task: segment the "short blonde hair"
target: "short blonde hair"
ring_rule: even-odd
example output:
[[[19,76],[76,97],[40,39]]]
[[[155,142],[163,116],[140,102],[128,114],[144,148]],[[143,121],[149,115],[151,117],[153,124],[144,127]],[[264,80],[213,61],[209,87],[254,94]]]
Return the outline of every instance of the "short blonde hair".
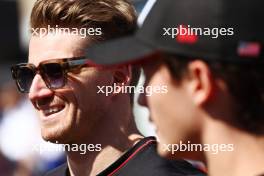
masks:
[[[98,40],[104,40],[119,37],[130,34],[134,32],[136,28],[136,14],[135,10],[131,4],[126,0],[37,0],[32,10],[31,17],[31,28],[47,28],[48,26],[53,27],[58,26],[62,28],[64,27],[71,28],[102,28],[102,35],[98,36],[89,36],[93,39]]]

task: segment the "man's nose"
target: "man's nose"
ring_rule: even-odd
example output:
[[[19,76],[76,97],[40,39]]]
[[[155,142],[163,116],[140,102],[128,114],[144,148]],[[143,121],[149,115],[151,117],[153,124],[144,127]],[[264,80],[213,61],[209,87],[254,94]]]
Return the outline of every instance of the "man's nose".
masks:
[[[33,80],[30,88],[29,95],[29,99],[32,101],[36,100],[40,98],[43,98],[53,95],[53,91],[48,88],[45,83],[41,76],[38,74],[37,73]]]

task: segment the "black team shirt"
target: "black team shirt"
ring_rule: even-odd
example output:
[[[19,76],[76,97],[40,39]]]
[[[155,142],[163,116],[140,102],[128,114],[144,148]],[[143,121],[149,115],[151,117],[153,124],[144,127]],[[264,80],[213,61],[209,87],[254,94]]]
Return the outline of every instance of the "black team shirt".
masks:
[[[116,161],[103,171],[96,176],[205,176],[206,174],[200,170],[193,167],[191,164],[184,160],[169,160],[162,158],[158,155],[156,151],[157,143],[155,137],[147,137],[138,142],[136,145],[131,148]],[[66,162],[65,164],[46,174],[45,176],[70,176],[69,170]]]

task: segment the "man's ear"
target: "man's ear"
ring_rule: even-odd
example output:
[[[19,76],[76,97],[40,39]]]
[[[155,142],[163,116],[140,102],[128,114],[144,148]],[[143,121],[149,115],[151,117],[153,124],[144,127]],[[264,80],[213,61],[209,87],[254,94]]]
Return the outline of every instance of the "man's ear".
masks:
[[[209,101],[213,96],[214,90],[214,84],[212,74],[210,69],[207,64],[203,61],[199,60],[193,60],[195,61],[191,61],[188,66],[188,73],[190,84],[188,84],[188,90],[191,95],[191,97],[194,101],[195,104],[199,105],[203,105]]]
[[[126,66],[119,67],[113,70],[113,87],[114,85],[117,86],[123,87],[125,86],[129,86],[131,82],[132,76],[132,69],[130,65]],[[118,93],[122,90],[120,89],[116,92],[114,93]]]

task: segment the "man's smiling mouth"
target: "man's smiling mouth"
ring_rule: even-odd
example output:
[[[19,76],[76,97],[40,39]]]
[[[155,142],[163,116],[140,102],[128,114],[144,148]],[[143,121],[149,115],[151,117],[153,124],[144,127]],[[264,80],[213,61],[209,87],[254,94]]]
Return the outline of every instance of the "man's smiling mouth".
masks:
[[[60,105],[58,106],[53,106],[46,109],[42,109],[41,111],[43,112],[44,116],[48,116],[61,112],[65,107],[65,105]]]

